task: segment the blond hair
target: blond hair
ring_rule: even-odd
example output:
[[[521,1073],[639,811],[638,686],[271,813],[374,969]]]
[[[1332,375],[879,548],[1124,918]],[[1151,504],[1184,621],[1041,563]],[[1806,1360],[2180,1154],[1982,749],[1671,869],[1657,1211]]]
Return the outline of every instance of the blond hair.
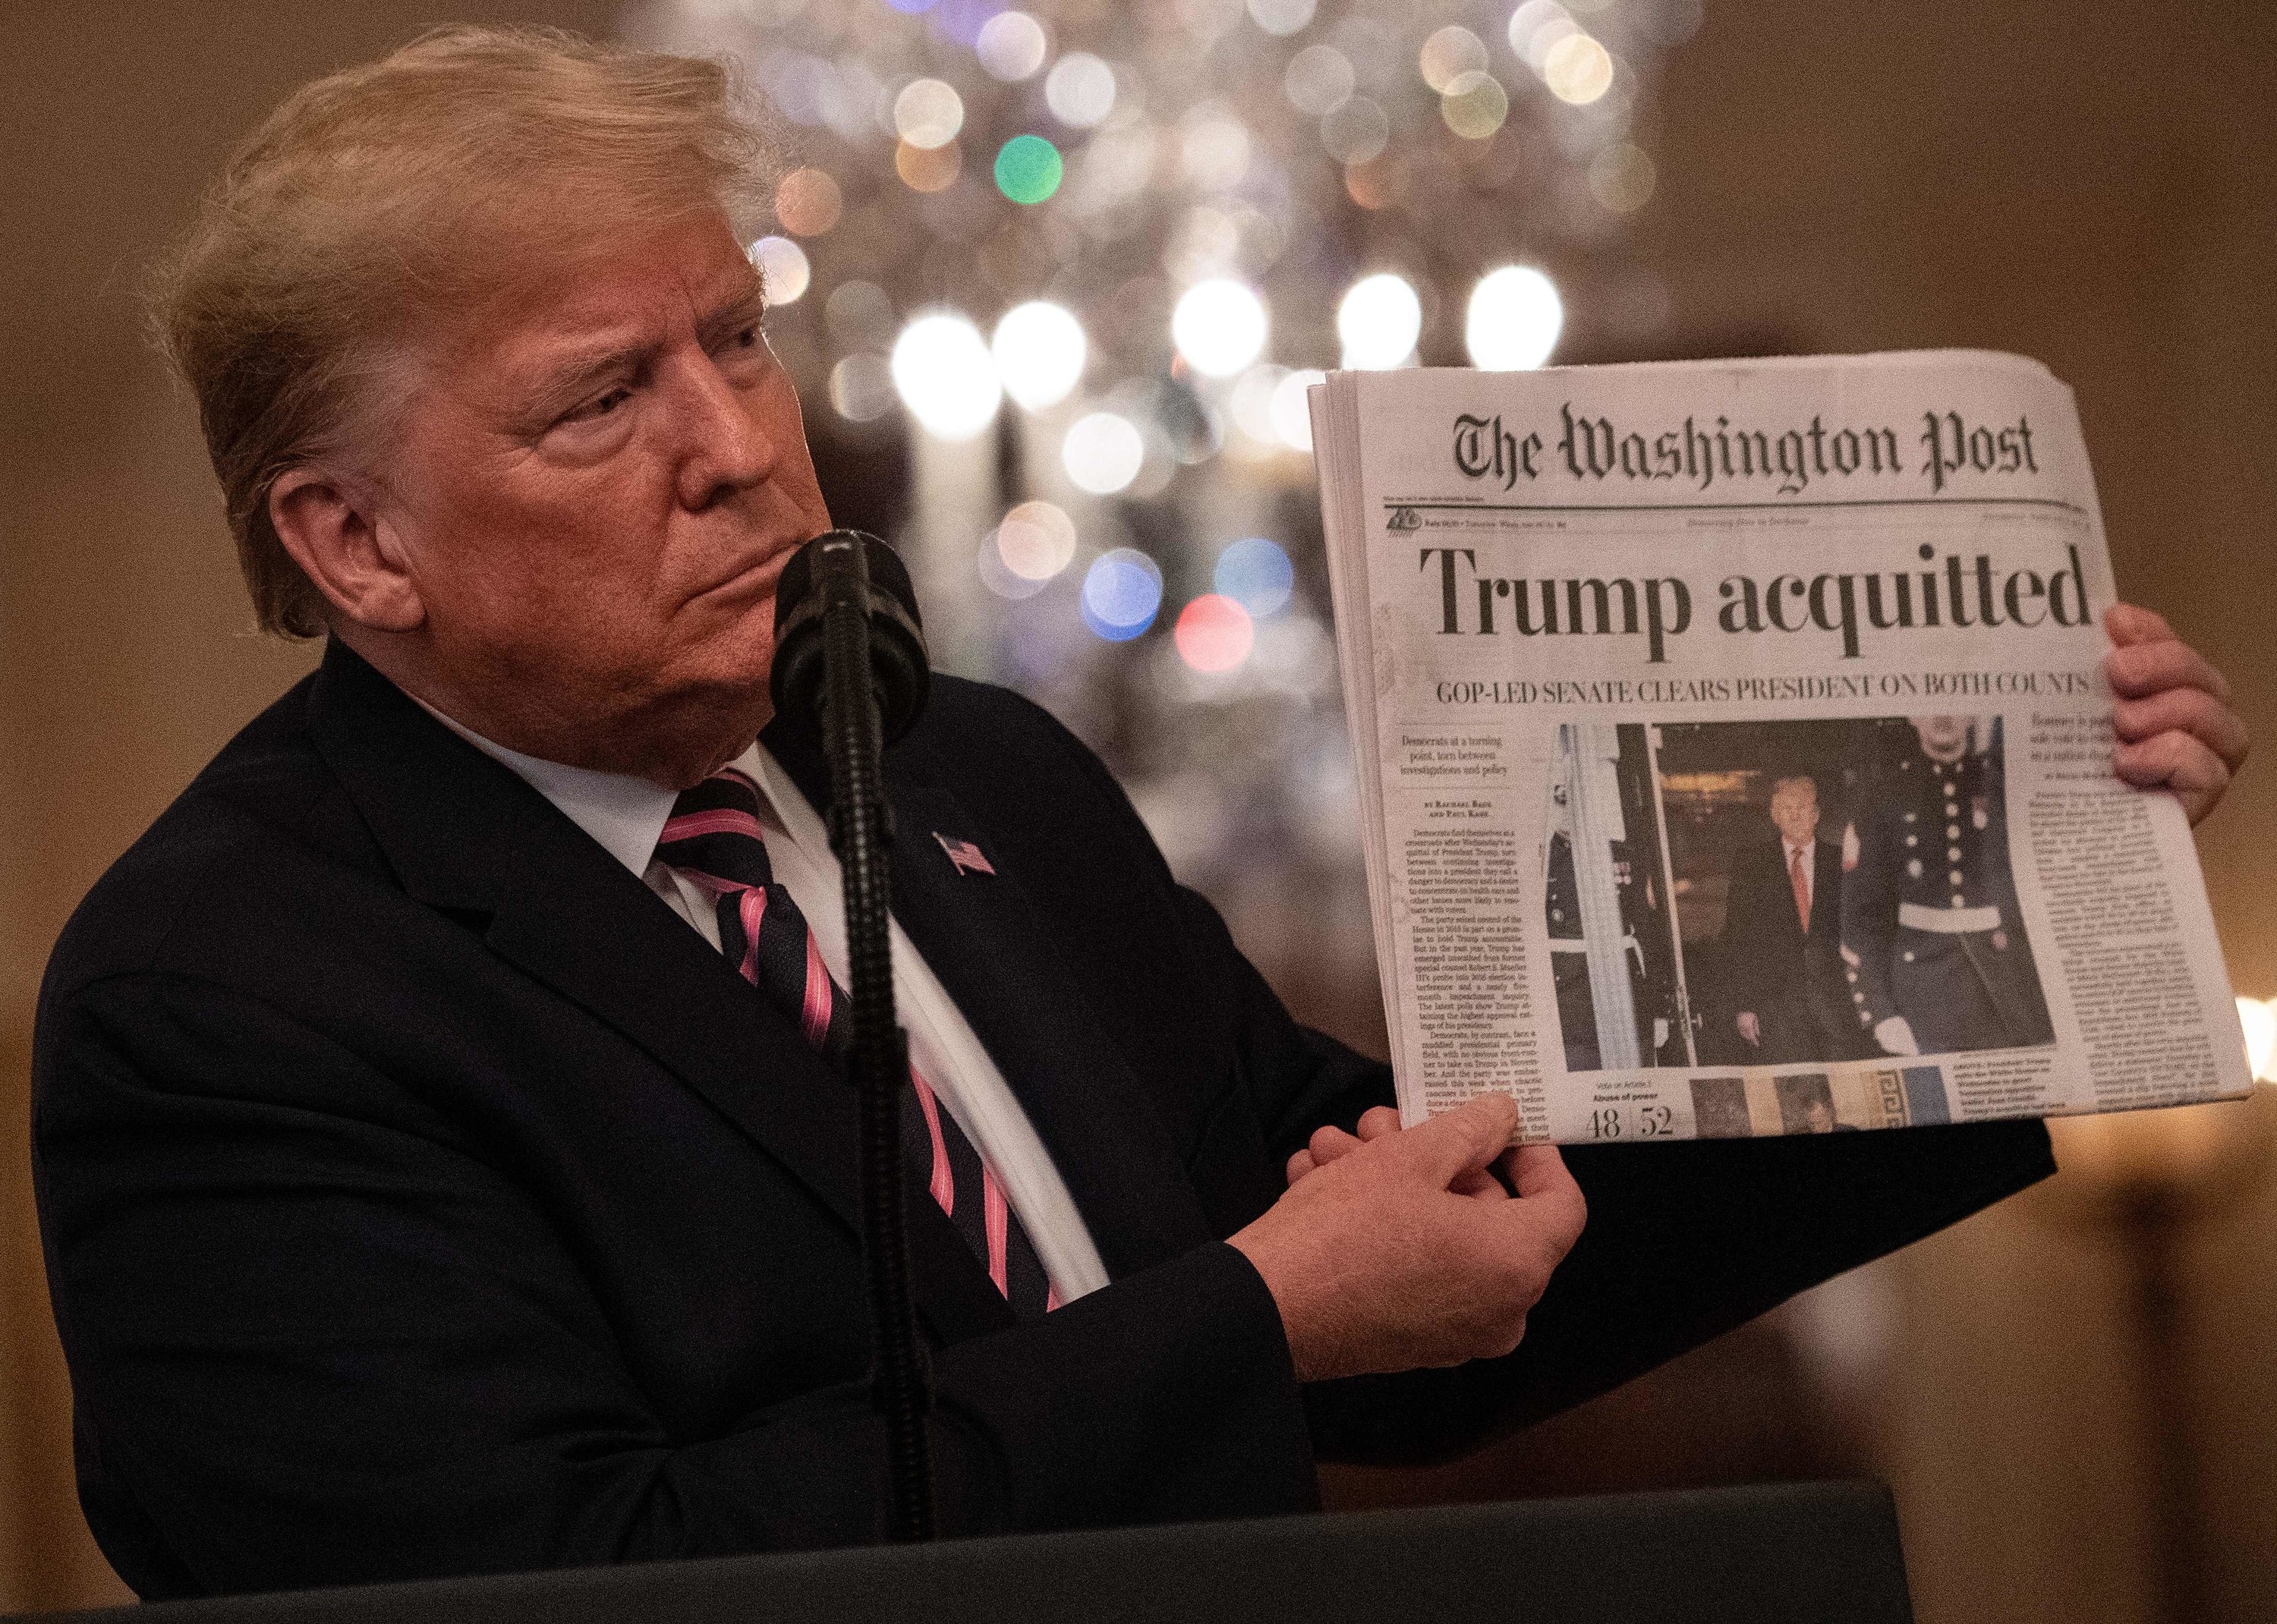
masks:
[[[325,600],[286,550],[269,517],[269,491],[278,477],[299,465],[369,457],[407,401],[407,358],[449,308],[528,272],[530,260],[599,242],[610,228],[716,208],[745,240],[764,210],[773,132],[736,95],[720,63],[600,44],[555,29],[446,26],[389,55],[303,86],[235,151],[185,236],[154,273],[150,302],[160,347],[193,393],[259,626],[280,636],[311,637],[324,630]]]

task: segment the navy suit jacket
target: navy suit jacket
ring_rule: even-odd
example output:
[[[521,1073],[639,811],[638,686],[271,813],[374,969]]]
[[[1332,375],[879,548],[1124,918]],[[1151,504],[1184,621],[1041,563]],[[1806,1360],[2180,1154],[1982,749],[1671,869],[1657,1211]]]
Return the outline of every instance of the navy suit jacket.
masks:
[[[653,894],[520,778],[446,730],[338,644],[322,665],[235,739],[81,903],[48,967],[35,1036],[34,1170],[52,1294],[72,1375],[82,1504],[114,1567],[150,1597],[864,1542],[880,1529],[881,1451],[867,1398],[851,1096],[781,1015]],[[1048,716],[1006,691],[942,678],[919,725],[888,754],[898,915],[1022,1100],[1092,1229],[1114,1283],[1032,1324],[1018,1325],[933,1203],[910,1203],[916,1288],[940,1391],[937,1447],[943,1527],[954,1534],[1271,1514],[1316,1505],[1315,1452],[1387,1461],[1437,1456],[1602,1391],[1815,1282],[1962,1216],[2051,1169],[2037,1124],[1573,1152],[1594,1216],[1512,1357],[1451,1370],[1298,1387],[1269,1293],[1226,1236],[1267,1208],[1310,1130],[1390,1099],[1389,1072],[1294,1024],[1201,899],[1177,885],[1112,777]],[[824,775],[796,739],[767,740],[819,806]],[[959,874],[932,835],[976,842],[997,873]]]

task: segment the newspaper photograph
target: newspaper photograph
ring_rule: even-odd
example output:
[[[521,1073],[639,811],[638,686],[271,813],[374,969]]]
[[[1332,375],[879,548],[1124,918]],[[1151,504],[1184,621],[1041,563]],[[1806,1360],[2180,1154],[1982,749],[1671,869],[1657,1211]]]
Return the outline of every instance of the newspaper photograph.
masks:
[[[2036,361],[1983,352],[1927,353],[1479,373],[1454,368],[1334,374],[1311,395],[1338,649],[1360,783],[1370,902],[1403,1118],[1412,1123],[1488,1089],[1516,1097],[1527,1139],[1573,1142],[1795,1134],[2125,1109],[2244,1096],[2252,1081],[2187,820],[2169,796],[2129,788],[2113,775],[2102,613],[2116,592],[2071,391]]]

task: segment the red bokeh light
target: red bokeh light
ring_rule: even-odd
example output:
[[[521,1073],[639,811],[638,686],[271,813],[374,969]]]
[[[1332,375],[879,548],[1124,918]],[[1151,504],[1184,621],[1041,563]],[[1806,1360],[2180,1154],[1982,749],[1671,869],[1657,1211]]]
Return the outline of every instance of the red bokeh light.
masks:
[[[1254,641],[1253,624],[1248,612],[1237,600],[1217,594],[1207,594],[1190,602],[1180,614],[1173,634],[1179,654],[1192,669],[1205,672],[1223,672],[1238,666],[1250,654]]]

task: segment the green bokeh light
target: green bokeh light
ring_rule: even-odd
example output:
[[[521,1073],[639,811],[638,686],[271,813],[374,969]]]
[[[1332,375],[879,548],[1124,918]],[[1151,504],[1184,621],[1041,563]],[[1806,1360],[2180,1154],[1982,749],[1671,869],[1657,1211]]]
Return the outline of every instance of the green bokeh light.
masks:
[[[997,154],[994,170],[995,184],[1009,200],[1025,205],[1041,204],[1055,193],[1062,179],[1063,163],[1060,153],[1048,140],[1034,134],[1020,134],[1008,140]]]

